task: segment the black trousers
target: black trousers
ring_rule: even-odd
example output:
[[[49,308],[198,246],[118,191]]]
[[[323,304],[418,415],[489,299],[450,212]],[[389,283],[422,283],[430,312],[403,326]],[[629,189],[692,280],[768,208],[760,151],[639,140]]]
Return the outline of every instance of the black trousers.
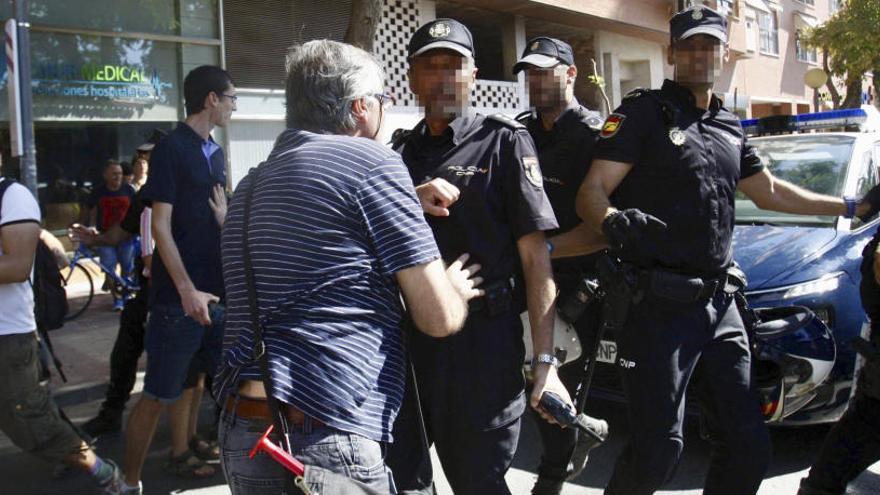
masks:
[[[618,346],[618,364],[626,397],[631,436],[618,460],[605,493],[612,495],[637,495],[653,493],[672,477],[683,449],[683,425],[687,387],[694,375],[700,378],[694,383],[711,435],[711,460],[704,487],[705,495],[744,495],[757,492],[770,460],[770,441],[760,410],[758,398],[751,388],[750,370],[751,360],[747,335],[732,296],[719,292],[709,301],[682,303],[648,294],[630,309],[628,321],[616,337]]]
[[[126,301],[120,316],[119,331],[110,356],[110,381],[102,408],[102,414],[122,414],[135,383],[138,361],[144,350],[144,338],[148,309],[147,294],[139,294],[134,298]]]
[[[538,475],[543,478],[562,481],[566,479],[578,468],[571,464],[571,458],[576,445],[578,432],[573,428],[562,428],[546,421],[533,409],[529,407],[541,439],[543,449],[538,468]],[[580,358],[561,367],[558,371],[559,377],[574,401],[577,390],[584,377],[584,365],[588,354],[592,351],[599,326],[601,322],[601,304],[595,300],[585,310],[581,317],[575,322],[574,326],[581,344],[583,353]],[[555,275],[560,288],[560,298],[565,297],[577,282],[567,284],[565,278]],[[527,396],[531,395],[531,385],[527,390]]]
[[[856,394],[843,416],[831,429],[807,478],[802,481],[800,495],[836,495],[845,493],[848,484],[871,465],[880,459],[880,369],[880,363],[866,363],[858,378]],[[861,294],[862,304],[869,318],[871,327],[871,341],[876,345],[880,344],[880,288],[874,278],[870,263],[874,256],[869,256],[862,271]]]
[[[445,475],[456,495],[510,495],[504,477],[512,462],[519,437],[521,416],[525,405],[522,366],[524,357],[521,322],[517,312],[511,311],[496,317],[487,317],[484,312],[472,313],[459,333],[443,339],[433,339],[411,329],[407,330],[409,347],[415,367],[420,404],[416,400],[413,386],[407,387],[403,406],[396,420],[386,462],[391,469],[398,492],[402,494],[418,494],[433,493],[433,475],[427,448],[434,444]],[[419,405],[423,414],[425,428],[424,433],[418,419]]]

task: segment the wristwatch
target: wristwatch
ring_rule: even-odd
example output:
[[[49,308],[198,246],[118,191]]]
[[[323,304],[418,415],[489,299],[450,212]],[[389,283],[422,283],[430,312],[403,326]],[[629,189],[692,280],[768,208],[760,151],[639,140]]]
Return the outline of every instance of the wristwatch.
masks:
[[[540,353],[532,359],[531,367],[535,368],[537,364],[550,364],[556,368],[560,367],[560,362],[554,355],[546,353]]]
[[[856,210],[857,201],[854,197],[844,196],[843,199],[845,203],[846,207],[846,211],[845,218],[851,219],[855,216]]]

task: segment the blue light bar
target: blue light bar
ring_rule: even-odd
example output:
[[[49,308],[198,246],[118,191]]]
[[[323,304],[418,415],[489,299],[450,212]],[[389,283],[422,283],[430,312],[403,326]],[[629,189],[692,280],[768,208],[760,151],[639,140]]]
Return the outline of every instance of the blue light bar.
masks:
[[[748,119],[741,122],[743,129],[747,135],[759,135],[769,133],[790,132],[858,126],[865,124],[868,119],[866,110],[860,109],[847,109],[788,116],[774,116],[757,119]]]

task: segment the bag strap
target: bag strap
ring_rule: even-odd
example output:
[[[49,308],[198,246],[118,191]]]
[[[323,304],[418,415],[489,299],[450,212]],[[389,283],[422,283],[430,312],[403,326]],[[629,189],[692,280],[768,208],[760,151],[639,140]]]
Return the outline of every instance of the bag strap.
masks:
[[[270,373],[266,344],[263,338],[263,328],[260,320],[257,295],[252,260],[248,240],[251,205],[254,191],[261,172],[259,165],[250,172],[250,182],[246,191],[243,208],[242,251],[244,274],[247,291],[254,345],[252,359],[258,361],[270,411],[272,415],[275,428],[281,439],[281,445],[288,453],[292,452],[289,439],[289,426],[280,402],[274,395],[274,390]],[[291,478],[288,484],[292,487],[293,480]]]

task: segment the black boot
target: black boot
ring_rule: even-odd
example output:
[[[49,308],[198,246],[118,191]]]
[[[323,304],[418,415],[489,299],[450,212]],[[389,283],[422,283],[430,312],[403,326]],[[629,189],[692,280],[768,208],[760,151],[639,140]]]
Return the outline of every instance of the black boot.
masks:
[[[531,492],[532,495],[560,495],[564,483],[564,479],[555,479],[547,477],[539,476]]]
[[[99,412],[97,416],[88,421],[81,426],[82,430],[92,437],[95,438],[105,434],[114,433],[121,431],[122,421],[122,411],[108,409],[102,408]]]

